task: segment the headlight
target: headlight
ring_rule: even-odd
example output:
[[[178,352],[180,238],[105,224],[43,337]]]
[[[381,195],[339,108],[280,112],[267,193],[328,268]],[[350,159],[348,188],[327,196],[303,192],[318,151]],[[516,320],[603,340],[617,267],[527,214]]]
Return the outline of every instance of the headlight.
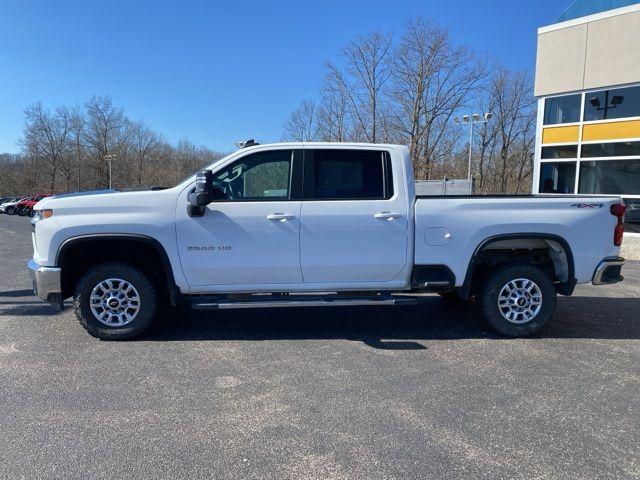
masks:
[[[35,209],[37,210],[33,210],[33,216],[31,222],[33,224],[34,224],[41,220],[49,218],[54,215],[53,214],[53,210],[51,209]]]

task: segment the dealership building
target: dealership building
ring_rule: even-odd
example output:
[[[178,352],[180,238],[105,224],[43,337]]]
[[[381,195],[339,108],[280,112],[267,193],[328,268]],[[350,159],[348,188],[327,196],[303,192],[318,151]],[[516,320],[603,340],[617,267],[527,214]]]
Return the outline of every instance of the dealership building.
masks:
[[[538,99],[538,115],[533,187],[533,193],[558,193],[608,195],[622,195],[628,207],[627,230],[640,232],[640,3],[621,0],[577,0],[553,24],[539,29],[535,84],[535,94]]]

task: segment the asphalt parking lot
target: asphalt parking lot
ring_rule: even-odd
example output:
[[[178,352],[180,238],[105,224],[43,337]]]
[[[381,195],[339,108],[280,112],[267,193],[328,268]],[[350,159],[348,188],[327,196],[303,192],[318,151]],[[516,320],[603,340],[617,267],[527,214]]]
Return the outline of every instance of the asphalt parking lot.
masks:
[[[87,335],[68,309],[60,314],[32,296],[25,264],[32,251],[28,218],[0,216],[0,478],[288,478],[295,479],[490,478],[640,478],[640,261],[626,265],[626,283],[608,287],[579,286],[574,297],[560,299],[554,322],[535,338],[514,340],[496,337],[482,324],[470,304],[454,305],[434,295],[418,306],[389,308],[296,309],[170,314],[149,335],[132,342],[102,342]]]

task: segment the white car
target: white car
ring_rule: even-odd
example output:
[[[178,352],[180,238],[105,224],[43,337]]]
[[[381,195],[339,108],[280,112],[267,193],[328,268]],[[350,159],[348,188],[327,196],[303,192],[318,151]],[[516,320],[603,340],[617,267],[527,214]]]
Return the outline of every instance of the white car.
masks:
[[[500,334],[523,337],[539,330],[553,316],[557,294],[570,295],[577,283],[609,284],[621,281],[623,259],[619,257],[625,208],[620,198],[559,195],[504,196],[416,197],[409,149],[400,145],[308,143],[254,145],[237,151],[170,189],[55,197],[42,200],[36,207],[33,237],[34,254],[29,267],[37,296],[62,307],[62,300],[73,296],[77,318],[90,334],[103,339],[129,339],[148,329],[162,305],[188,302],[195,309],[212,309],[363,305],[392,305],[418,301],[422,292],[435,292],[463,299],[473,297],[487,322]]]
[[[17,207],[16,209],[17,204],[24,200],[25,200],[29,197],[24,197],[26,198],[16,198],[6,202],[0,204],[0,213],[4,213],[9,215],[13,215],[17,213]]]

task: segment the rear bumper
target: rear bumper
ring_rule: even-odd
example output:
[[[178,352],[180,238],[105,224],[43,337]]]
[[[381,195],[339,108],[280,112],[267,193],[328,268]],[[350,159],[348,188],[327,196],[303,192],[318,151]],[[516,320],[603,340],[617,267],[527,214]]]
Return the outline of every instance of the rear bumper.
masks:
[[[625,259],[621,257],[607,257],[599,263],[594,272],[591,283],[594,285],[605,285],[614,284],[623,281],[624,278],[621,274],[621,269],[625,262]]]
[[[49,267],[41,266],[32,259],[28,262],[29,272],[32,282],[34,293],[37,297],[62,309],[61,269],[56,267]]]

